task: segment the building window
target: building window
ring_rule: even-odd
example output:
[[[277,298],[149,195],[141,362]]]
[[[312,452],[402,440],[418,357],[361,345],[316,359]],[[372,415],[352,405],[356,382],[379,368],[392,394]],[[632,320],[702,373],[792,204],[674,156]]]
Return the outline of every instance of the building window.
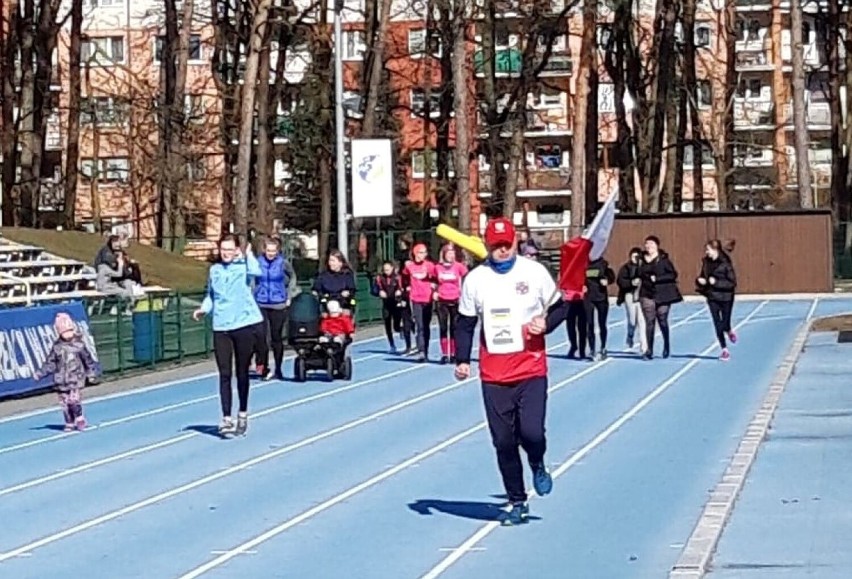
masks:
[[[709,26],[705,24],[699,24],[695,29],[695,33],[694,42],[696,47],[710,47],[711,43],[711,30]]]
[[[104,7],[123,7],[125,4],[125,0],[87,0],[86,4],[91,8]]]
[[[184,216],[185,226],[185,234],[188,239],[207,239],[207,234],[206,228],[207,222],[207,213],[205,212],[191,209],[187,209]]]
[[[196,183],[201,182],[206,180],[208,175],[206,163],[204,157],[195,157],[188,160],[186,164],[187,182]]]
[[[737,36],[737,40],[748,42],[753,42],[761,40],[761,25],[758,19],[745,19],[736,21]]]
[[[741,79],[737,87],[737,97],[752,100],[760,99],[762,90],[762,83],[760,79]]]
[[[715,162],[714,159],[714,151],[707,143],[703,143],[701,147],[701,165],[704,167],[713,167]],[[683,163],[684,167],[694,167],[693,147],[691,143],[687,143],[684,147],[684,158]]]
[[[199,63],[203,61],[203,56],[201,38],[199,34],[193,34],[189,36],[188,49],[188,55],[187,59],[189,63]],[[165,36],[158,36],[155,40],[154,61],[158,63],[162,62],[162,57],[165,50],[165,46],[166,40]]]
[[[697,82],[697,92],[698,108],[708,108],[712,106],[712,86],[709,80],[705,79],[699,79]]]
[[[412,178],[417,179],[422,179],[426,178],[427,170],[429,171],[429,176],[433,178],[438,177],[437,163],[437,152],[434,150],[423,150],[419,151],[413,151],[411,155],[411,160]],[[449,177],[454,176],[454,150],[451,149],[447,151],[447,173]]]
[[[125,157],[115,157],[98,159],[96,164],[94,159],[88,158],[81,159],[80,168],[80,173],[85,181],[89,181],[96,177],[100,183],[122,183],[127,181],[129,177],[129,159]]]
[[[184,99],[184,113],[187,123],[202,124],[205,120],[205,112],[203,102],[203,95],[199,94],[185,94]]]
[[[111,36],[109,37],[89,37],[83,40],[81,46],[81,62],[85,64],[92,64],[105,66],[114,64],[123,63],[125,59],[124,36]]]
[[[423,117],[426,113],[426,92],[422,89],[414,89],[410,91],[411,111],[411,117]],[[430,118],[440,117],[441,111],[441,93],[436,91],[431,91],[429,97],[429,103],[430,107],[429,114]]]
[[[343,60],[350,61],[359,61],[363,60],[367,49],[365,38],[365,32],[358,30],[347,30],[342,32],[343,40]]]
[[[441,38],[438,32],[433,30],[428,32],[425,28],[424,29],[409,30],[408,35],[408,47],[411,58],[422,58],[427,52],[428,45],[428,53],[435,58],[440,58],[442,53],[441,48]]]
[[[556,169],[568,166],[567,154],[560,145],[551,144],[537,145],[530,151],[527,152],[527,163],[531,168],[543,170]]]
[[[82,97],[80,103],[80,120],[81,124],[103,126],[112,126],[121,124],[127,121],[129,106],[129,102],[123,99],[112,97]]]

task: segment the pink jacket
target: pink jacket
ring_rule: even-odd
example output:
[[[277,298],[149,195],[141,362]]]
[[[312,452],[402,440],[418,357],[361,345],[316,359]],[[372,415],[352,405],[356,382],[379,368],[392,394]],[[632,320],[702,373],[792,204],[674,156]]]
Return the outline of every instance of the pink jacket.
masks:
[[[467,268],[461,263],[456,262],[449,264],[436,264],[435,269],[438,286],[437,292],[439,300],[446,301],[456,301],[460,300],[462,279],[468,272]]]
[[[435,264],[429,260],[419,263],[412,261],[407,261],[402,273],[404,281],[404,285],[409,289],[409,298],[412,303],[426,304],[432,302],[433,284],[435,281]]]

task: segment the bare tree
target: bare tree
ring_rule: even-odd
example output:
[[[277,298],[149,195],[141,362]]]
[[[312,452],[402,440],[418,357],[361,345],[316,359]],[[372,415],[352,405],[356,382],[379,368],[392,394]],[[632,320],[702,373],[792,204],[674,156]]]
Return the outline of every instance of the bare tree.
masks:
[[[81,57],[83,10],[83,0],[72,0],[71,11],[71,21],[68,68],[69,77],[67,134],[65,163],[64,200],[65,227],[71,229],[75,227],[80,141],[80,111],[81,89]]]
[[[453,105],[456,121],[456,146],[455,150],[456,196],[458,207],[458,220],[459,230],[472,233],[469,165],[471,156],[468,96],[468,80],[471,72],[466,55],[466,37],[467,19],[470,9],[467,2],[456,1],[453,6],[451,31],[452,37]]]
[[[813,198],[811,184],[809,149],[809,138],[805,97],[805,79],[802,34],[803,22],[801,0],[790,0],[792,51],[792,80],[794,139],[794,146],[796,157],[797,179],[800,206],[804,208],[813,208]]]

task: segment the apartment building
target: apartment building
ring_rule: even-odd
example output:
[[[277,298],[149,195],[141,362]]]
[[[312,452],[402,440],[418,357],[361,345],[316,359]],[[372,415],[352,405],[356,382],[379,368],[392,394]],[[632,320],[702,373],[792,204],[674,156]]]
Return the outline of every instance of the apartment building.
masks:
[[[131,224],[142,238],[154,237],[159,176],[163,169],[157,155],[157,112],[163,15],[162,3],[150,0],[87,0],[84,27],[80,170],[77,205],[80,222],[91,223],[97,214],[105,225]],[[789,4],[760,0],[737,0],[736,49],[737,88],[733,104],[737,140],[735,170],[737,202],[769,203],[795,184],[791,110]],[[564,14],[564,33],[555,38],[540,87],[525,99],[527,126],[524,136],[524,169],[518,185],[516,221],[535,229],[563,229],[570,223],[570,168],[574,100],[582,23],[578,6]],[[439,109],[434,87],[441,85],[439,22],[426,18],[425,0],[395,0],[386,43],[391,92],[396,94],[399,154],[405,166],[408,195],[412,201],[432,206],[437,203],[435,150],[441,137],[455,147],[455,119],[443,137],[424,117],[428,100],[431,117]],[[216,238],[222,227],[222,186],[226,170],[220,130],[220,99],[213,67],[213,33],[208,3],[197,3],[191,39],[186,102],[193,143],[186,162],[192,184],[188,196],[187,235],[194,238]],[[705,210],[717,208],[713,156],[725,144],[721,121],[725,108],[725,34],[720,1],[700,0],[696,34],[698,53],[699,101],[706,136],[714,144],[703,159]],[[807,106],[814,188],[820,201],[828,187],[831,153],[827,140],[830,128],[825,52],[814,13],[805,13],[805,59],[808,70]],[[68,111],[67,30],[59,41],[44,164],[43,210],[59,209]],[[475,223],[484,224],[483,206],[493,194],[492,169],[478,144],[484,135],[477,99],[484,84],[484,60],[475,41],[469,48],[472,206]],[[343,57],[345,69],[344,104],[352,129],[363,112],[360,82],[366,49],[363,28],[363,0],[344,1]],[[506,93],[517,79],[524,45],[518,0],[500,0],[496,33],[496,91]],[[602,67],[598,95],[600,124],[599,199],[617,187],[618,175],[612,160],[616,138],[614,88]],[[286,190],[293,173],[287,161],[290,110],[276,110],[274,181],[280,211],[291,203]],[[283,72],[288,84],[298,87],[311,63],[311,53],[307,45],[289,49]],[[692,202],[691,150],[686,148],[683,210],[689,210]],[[637,15],[644,28],[653,30],[654,0],[637,2]],[[598,32],[599,42],[613,16],[603,1]],[[239,82],[243,62],[225,63],[231,82]],[[562,14],[565,0],[552,0],[551,13]],[[480,36],[481,20],[471,18],[471,36]],[[276,67],[277,51],[273,51],[271,66]],[[845,115],[845,91],[841,97]]]

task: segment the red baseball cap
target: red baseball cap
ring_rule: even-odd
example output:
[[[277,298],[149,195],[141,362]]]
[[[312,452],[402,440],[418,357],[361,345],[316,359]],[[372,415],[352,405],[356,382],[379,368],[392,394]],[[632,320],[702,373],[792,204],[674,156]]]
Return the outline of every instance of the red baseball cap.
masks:
[[[490,247],[496,247],[502,245],[514,246],[516,239],[516,232],[513,223],[508,219],[504,217],[489,220],[486,226],[484,237],[486,245]]]

